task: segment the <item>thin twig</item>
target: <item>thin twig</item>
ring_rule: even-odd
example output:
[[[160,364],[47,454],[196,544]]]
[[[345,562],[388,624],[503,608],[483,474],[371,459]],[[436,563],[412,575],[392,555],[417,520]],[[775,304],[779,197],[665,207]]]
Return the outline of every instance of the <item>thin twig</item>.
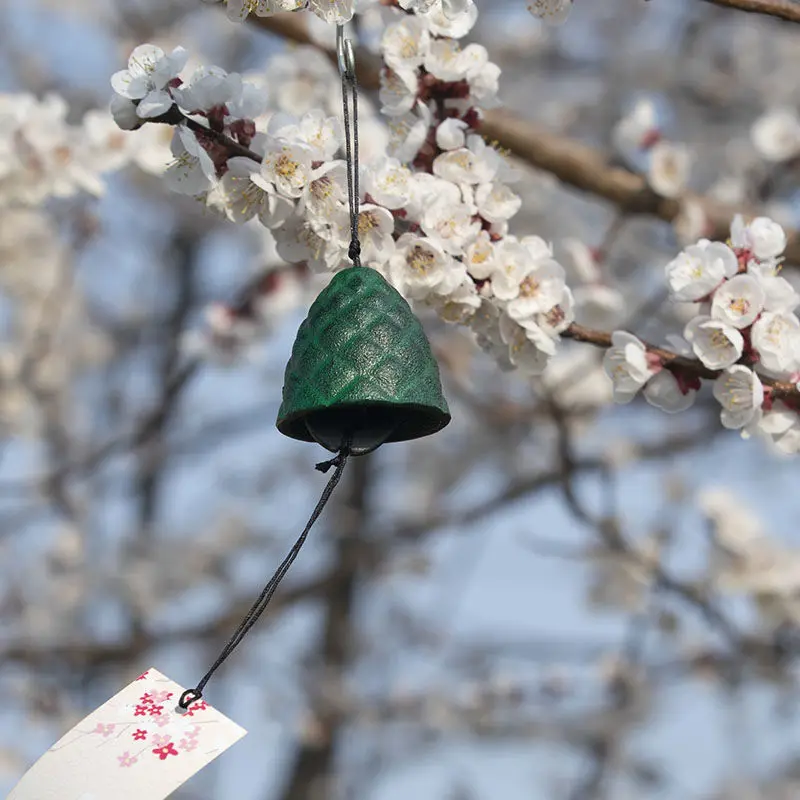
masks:
[[[194,119],[184,114],[174,105],[169,111],[162,115],[146,120],[150,122],[172,125],[184,125],[196,133],[200,133],[204,136],[225,147],[233,156],[246,157],[260,164],[263,160],[259,154],[253,151],[221,132],[213,130]]]
[[[680,371],[695,377],[713,381],[720,375],[721,371],[709,369],[701,361],[683,356],[661,347],[642,342],[649,352],[660,358],[665,368],[675,371]],[[612,347],[612,336],[609,332],[595,330],[573,323],[562,333],[562,337],[590,344],[605,349]],[[791,400],[795,402],[800,401],[800,392],[795,384],[776,380],[765,376],[759,375],[762,384],[771,388],[773,398],[778,399]]]

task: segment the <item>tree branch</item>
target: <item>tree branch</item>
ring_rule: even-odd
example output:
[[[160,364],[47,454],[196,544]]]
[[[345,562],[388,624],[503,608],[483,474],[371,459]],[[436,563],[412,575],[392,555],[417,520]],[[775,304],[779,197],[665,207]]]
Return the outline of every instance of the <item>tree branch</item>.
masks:
[[[715,380],[722,372],[707,368],[701,361],[685,357],[671,351],[643,342],[648,352],[659,357],[667,369],[679,371],[702,379]],[[606,349],[612,346],[611,334],[604,331],[593,330],[574,323],[560,335],[564,337]],[[772,389],[772,397],[776,399],[791,400],[795,403],[800,402],[800,391],[795,384],[776,380],[765,376],[759,375],[762,384]]]
[[[644,176],[610,164],[602,153],[582,143],[552,132],[534,122],[523,119],[506,110],[490,110],[485,112],[480,131],[488,141],[493,141],[530,165],[553,175],[563,183],[609,201],[628,214],[653,216],[670,223],[678,217],[686,200],[700,203],[710,227],[709,238],[724,240],[728,239],[731,221],[737,212],[750,216],[758,216],[757,210],[732,208],[705,196],[688,193],[679,198],[665,198],[654,192],[648,185]],[[269,17],[248,17],[251,22],[265,30],[300,44],[316,45],[309,35],[305,20],[298,14],[287,13]],[[359,83],[363,88],[374,89],[380,87],[380,65],[372,54],[360,47],[355,55]],[[796,230],[787,230],[786,260],[800,265],[800,237]],[[757,5],[789,8],[791,4],[773,0],[719,0],[723,4]],[[335,63],[335,52],[327,50],[328,57]],[[795,16],[800,19],[800,10]]]
[[[800,4],[791,0],[705,0],[705,1],[721,7],[739,10],[746,12],[770,16],[786,21],[800,23]]]
[[[0,657],[7,663],[21,663],[33,668],[58,669],[68,666],[84,673],[95,668],[129,664],[144,658],[153,648],[177,642],[196,642],[215,641],[227,636],[240,622],[252,603],[252,597],[248,596],[233,602],[222,615],[200,625],[183,628],[154,631],[140,630],[129,637],[115,642],[74,639],[66,639],[62,642],[42,645],[25,636],[4,646],[0,652]],[[273,617],[297,603],[318,600],[341,584],[342,576],[332,571],[321,576],[312,578],[304,582],[285,587],[273,599],[263,619]]]

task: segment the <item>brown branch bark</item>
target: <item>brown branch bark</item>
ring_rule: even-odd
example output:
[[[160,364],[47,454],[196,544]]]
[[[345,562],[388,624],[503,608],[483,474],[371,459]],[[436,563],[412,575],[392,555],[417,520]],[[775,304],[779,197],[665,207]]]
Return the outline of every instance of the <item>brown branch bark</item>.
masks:
[[[0,650],[0,656],[6,663],[19,663],[31,668],[59,670],[67,667],[79,672],[89,672],[94,669],[118,665],[130,665],[144,658],[153,648],[178,642],[210,642],[217,643],[239,624],[251,605],[253,598],[248,596],[234,603],[220,616],[201,625],[155,632],[140,630],[130,637],[116,642],[103,642],[72,639],[56,644],[41,646],[23,635],[20,641],[10,643]],[[303,582],[284,587],[273,599],[260,624],[265,625],[264,620],[274,617],[297,603],[318,600],[335,589],[341,583],[341,575],[330,572]]]
[[[720,376],[720,371],[712,370],[708,368],[698,360],[685,357],[660,347],[643,342],[649,352],[659,357],[667,369],[678,370],[702,379],[713,380]],[[573,323],[561,336],[606,349],[612,346],[611,333],[595,330]],[[800,399],[800,392],[794,384],[775,380],[771,378],[759,375],[760,380],[764,386],[771,388],[773,398],[791,400],[796,404]]]
[[[795,22],[800,22],[800,4],[791,0],[704,0],[710,3],[722,7],[769,16],[786,21]]]
[[[551,132],[539,124],[523,119],[508,110],[491,110],[486,112],[480,130],[487,140],[495,142],[532,166],[552,174],[564,184],[607,200],[627,214],[653,216],[671,224],[678,216],[684,201],[694,200],[702,205],[710,227],[709,238],[724,240],[728,238],[731,220],[737,212],[750,216],[758,215],[755,209],[734,209],[701,195],[689,193],[680,198],[663,198],[650,189],[643,175],[610,165],[602,153],[582,143]],[[298,14],[288,13],[264,18],[250,16],[252,23],[265,30],[300,44],[315,44],[309,35],[305,20]],[[360,49],[356,52],[356,66],[359,83],[363,88],[376,89],[380,84],[380,65],[372,54]],[[800,265],[800,237],[796,230],[787,230],[786,260]],[[790,4],[779,0],[726,0],[729,5],[737,3],[790,8]],[[329,56],[335,64],[335,53],[328,51]]]

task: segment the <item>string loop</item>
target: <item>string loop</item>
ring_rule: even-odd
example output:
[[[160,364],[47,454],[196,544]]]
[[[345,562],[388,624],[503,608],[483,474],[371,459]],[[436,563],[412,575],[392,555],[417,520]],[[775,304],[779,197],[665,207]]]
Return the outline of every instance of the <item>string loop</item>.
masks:
[[[220,653],[216,660],[194,688],[187,689],[180,697],[177,710],[185,714],[189,706],[202,698],[205,686],[216,671],[232,653],[265,611],[277,588],[300,551],[311,528],[323,510],[340,479],[350,453],[351,437],[345,437],[338,454],[331,460],[317,464],[315,468],[326,474],[331,468],[335,469],[304,529],[289,552],[266,585]],[[351,241],[347,252],[354,266],[361,266],[360,256],[361,252],[358,227],[360,204],[359,177],[358,108],[358,91],[352,42],[343,36],[343,28],[340,24],[337,28],[337,54],[342,83],[342,91]]]
[[[337,25],[337,54],[342,84],[343,113],[346,157],[351,241],[347,252],[354,266],[361,266],[360,255],[361,251],[358,228],[360,204],[359,177],[358,110],[358,91],[353,50],[351,41],[343,36],[343,25]],[[352,128],[350,109],[352,103]]]

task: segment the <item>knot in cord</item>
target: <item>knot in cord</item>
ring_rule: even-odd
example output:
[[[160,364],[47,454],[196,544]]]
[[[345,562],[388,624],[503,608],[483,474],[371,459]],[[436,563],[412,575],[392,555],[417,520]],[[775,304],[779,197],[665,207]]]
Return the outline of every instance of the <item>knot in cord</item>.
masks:
[[[348,255],[355,266],[360,266],[360,258],[361,248],[360,243],[357,237],[357,227],[356,229],[355,238],[352,239],[349,246]]]

